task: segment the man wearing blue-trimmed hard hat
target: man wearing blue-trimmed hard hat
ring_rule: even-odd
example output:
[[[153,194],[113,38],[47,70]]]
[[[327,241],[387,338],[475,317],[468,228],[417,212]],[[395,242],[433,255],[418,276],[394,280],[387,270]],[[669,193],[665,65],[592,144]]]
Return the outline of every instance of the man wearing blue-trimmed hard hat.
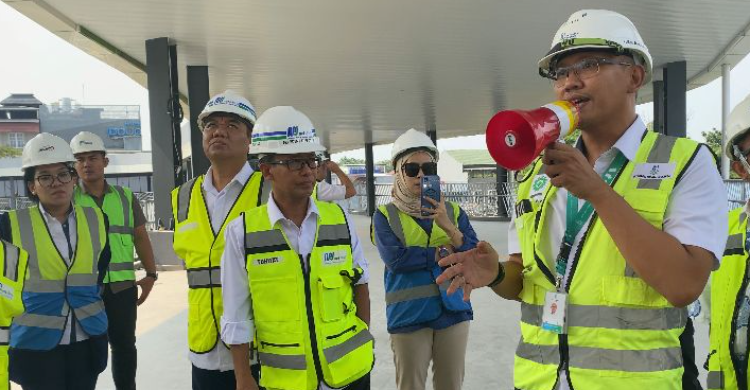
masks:
[[[684,333],[692,346],[692,330],[685,307],[699,297],[713,268],[718,267],[726,239],[726,193],[710,150],[691,140],[666,136],[648,130],[635,111],[637,91],[652,78],[652,58],[634,24],[626,16],[607,10],[584,10],[573,13],[555,34],[550,50],[538,63],[540,75],[550,79],[556,98],[574,103],[578,107],[581,135],[575,146],[555,142],[545,149],[544,156],[533,164],[528,180],[519,184],[515,216],[508,233],[509,261],[498,263],[498,254],[484,242],[476,250],[455,254],[441,261],[441,265],[456,264],[446,270],[437,282],[452,279],[451,291],[463,286],[467,298],[473,288],[489,285],[501,297],[521,301],[521,339],[515,352],[514,387],[524,390],[654,389],[683,390],[684,363],[681,337]]]
[[[229,348],[220,340],[221,320],[223,310],[220,261],[224,248],[224,231],[227,223],[244,212],[258,206],[261,201],[262,175],[258,172],[254,172],[246,161],[256,115],[253,105],[245,98],[231,91],[226,91],[211,98],[197,119],[202,136],[203,151],[212,164],[206,173],[183,184],[172,191],[172,203],[175,226],[173,247],[177,255],[185,261],[189,285],[188,332],[189,358],[192,364],[192,390],[235,390],[234,368]]]

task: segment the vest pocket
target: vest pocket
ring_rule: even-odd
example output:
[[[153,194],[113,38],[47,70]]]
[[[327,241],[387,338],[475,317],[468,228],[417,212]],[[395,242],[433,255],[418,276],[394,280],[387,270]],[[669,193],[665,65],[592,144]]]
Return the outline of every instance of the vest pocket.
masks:
[[[639,190],[634,190],[626,194],[624,198],[637,213],[653,226],[662,230],[664,216],[667,206],[668,198],[668,194],[662,193],[654,190],[643,189]]]
[[[300,298],[298,282],[296,277],[278,278],[264,279],[251,282],[251,293],[254,302],[263,302],[263,304],[257,304],[253,305],[253,309],[256,321],[282,322],[287,321],[298,321],[300,316],[299,300]],[[282,290],[280,286],[286,286]]]
[[[604,276],[601,281],[601,290],[604,301],[620,305],[656,307],[666,307],[670,306],[667,300],[640,278],[620,276]]]
[[[318,282],[318,290],[320,295],[321,307],[321,316],[324,322],[331,322],[340,321],[352,309],[351,298],[347,299],[343,296],[344,292],[351,290],[345,282],[342,276],[339,275],[327,276],[321,276]]]

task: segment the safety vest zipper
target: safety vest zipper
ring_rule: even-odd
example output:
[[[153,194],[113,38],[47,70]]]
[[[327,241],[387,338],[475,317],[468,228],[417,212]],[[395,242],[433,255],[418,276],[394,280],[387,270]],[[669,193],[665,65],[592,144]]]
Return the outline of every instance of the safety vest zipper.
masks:
[[[310,279],[310,273],[308,269],[305,265],[304,257],[300,254],[300,264],[302,269],[304,282],[305,294],[305,302],[308,320],[308,326],[310,337],[312,355],[318,381],[324,381],[323,372],[318,351],[314,314],[312,305]],[[307,255],[308,265],[310,262],[310,254]]]

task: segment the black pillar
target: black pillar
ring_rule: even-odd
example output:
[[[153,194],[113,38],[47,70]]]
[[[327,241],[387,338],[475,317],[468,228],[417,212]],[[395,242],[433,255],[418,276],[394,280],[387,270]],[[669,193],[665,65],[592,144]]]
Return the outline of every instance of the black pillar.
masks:
[[[192,172],[194,176],[204,174],[210,166],[210,162],[203,152],[202,143],[202,129],[198,128],[197,119],[210,98],[209,89],[209,75],[207,66],[187,66],[188,97],[190,114],[190,131],[191,154]]]
[[[506,202],[505,198],[510,197],[512,200],[512,194],[506,192],[506,182],[507,184],[508,171],[504,168],[498,165],[496,168],[496,190],[497,198],[498,216],[502,219],[508,219],[511,215],[511,211],[506,206]]]
[[[664,94],[664,82],[660,80],[653,82],[653,128],[655,132],[664,134],[665,129],[664,122],[665,107],[664,106],[665,99]],[[662,70],[657,70],[660,72]]]
[[[437,147],[437,137],[436,130],[434,129],[428,129],[426,132],[426,133],[430,138],[435,146]]]
[[[365,143],[365,163],[366,171],[367,205],[367,212],[370,217],[374,214],[376,207],[375,180],[374,177],[374,164],[373,143]]]
[[[686,72],[686,61],[668,63],[664,71],[664,80],[665,100],[664,107],[665,111],[664,124],[665,134],[672,136],[686,137],[686,89],[687,85]]]
[[[181,171],[181,162],[179,138],[175,139],[175,135],[179,136],[179,113],[181,109],[179,105],[179,97],[175,94],[177,77],[176,50],[170,45],[167,37],[146,40],[147,84],[149,95],[149,102],[152,148],[153,182],[156,221],[161,220],[164,226],[168,226],[172,215],[170,194],[173,188],[179,184],[178,175]]]

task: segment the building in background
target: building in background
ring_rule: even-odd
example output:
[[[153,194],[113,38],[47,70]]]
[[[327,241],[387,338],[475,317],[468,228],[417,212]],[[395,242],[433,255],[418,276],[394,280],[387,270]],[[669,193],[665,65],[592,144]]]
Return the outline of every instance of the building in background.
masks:
[[[52,104],[43,106],[39,109],[40,115],[41,131],[57,135],[69,142],[75,135],[82,131],[88,131],[99,135],[104,141],[105,146],[109,152],[122,151],[142,151],[140,105],[81,105],[69,98],[64,98]]]
[[[22,149],[28,140],[37,135],[40,131],[40,120],[39,115],[40,107],[44,104],[35,98],[33,94],[13,94],[0,102],[0,146]]]
[[[441,152],[438,164],[438,171],[442,182],[468,183],[471,184],[478,183],[496,183],[497,165],[486,149],[464,149],[462,150],[449,150]]]

